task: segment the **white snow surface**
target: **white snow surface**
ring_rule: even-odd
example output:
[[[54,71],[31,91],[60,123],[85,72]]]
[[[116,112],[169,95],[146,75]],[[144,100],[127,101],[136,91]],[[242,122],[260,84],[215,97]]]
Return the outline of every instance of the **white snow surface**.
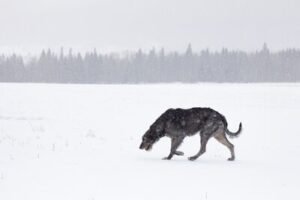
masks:
[[[300,199],[299,191],[300,187],[300,84],[166,84],[144,85],[102,85],[16,84],[0,83],[0,200],[95,200],[108,199],[149,200],[170,199],[213,200],[228,199],[233,200]],[[167,109],[178,107],[182,108],[199,107],[210,107],[225,115],[231,131],[237,131],[239,122],[243,122],[243,131],[240,137],[229,140],[234,144],[237,158],[234,162],[226,161],[230,154],[227,148],[213,139],[209,141],[206,153],[193,162],[186,158],[197,153],[200,145],[198,135],[186,139],[179,149],[184,152],[185,156],[176,156],[170,161],[162,160],[169,152],[171,139],[163,138],[148,152],[138,149],[142,136],[152,123]]]

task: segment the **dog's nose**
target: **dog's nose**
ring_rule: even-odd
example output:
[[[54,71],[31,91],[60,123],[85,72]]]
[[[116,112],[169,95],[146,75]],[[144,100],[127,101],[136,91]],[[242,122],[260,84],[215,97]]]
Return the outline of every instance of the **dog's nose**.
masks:
[[[139,149],[143,149],[143,144],[141,144],[139,148]]]

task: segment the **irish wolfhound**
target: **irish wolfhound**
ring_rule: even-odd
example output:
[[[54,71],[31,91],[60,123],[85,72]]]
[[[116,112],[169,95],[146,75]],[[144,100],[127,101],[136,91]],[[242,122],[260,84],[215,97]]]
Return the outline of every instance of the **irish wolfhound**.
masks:
[[[218,141],[230,149],[231,157],[227,159],[232,162],[235,158],[234,145],[230,143],[226,137],[226,134],[232,137],[237,137],[241,133],[242,129],[242,123],[239,124],[239,130],[235,133],[228,130],[227,127],[227,122],[224,116],[216,111],[210,108],[202,108],[180,109],[169,109],[160,116],[150,127],[142,137],[142,142],[139,149],[144,149],[148,151],[152,148],[153,144],[163,137],[166,136],[171,138],[171,148],[170,153],[167,157],[163,158],[169,160],[175,155],[181,156],[185,153],[176,150],[180,145],[186,136],[191,136],[200,133],[200,151],[195,155],[188,158],[192,161],[195,160],[206,151],[206,146],[209,139],[213,137]]]

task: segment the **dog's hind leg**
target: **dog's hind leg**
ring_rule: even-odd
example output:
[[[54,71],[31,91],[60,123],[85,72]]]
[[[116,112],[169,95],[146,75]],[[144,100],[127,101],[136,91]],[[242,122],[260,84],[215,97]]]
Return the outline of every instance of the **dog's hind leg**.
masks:
[[[183,155],[183,152],[177,151],[177,149],[180,145],[182,142],[184,138],[185,137],[174,137],[176,138],[172,138],[171,143],[171,147],[170,154],[166,157],[162,159],[166,160],[170,160],[173,156],[174,155]]]
[[[201,134],[200,137],[200,142],[201,146],[199,152],[195,155],[188,158],[189,160],[193,161],[195,160],[200,156],[206,152],[206,146],[209,139],[209,134]]]
[[[230,143],[226,137],[225,132],[222,130],[218,130],[218,132],[216,132],[214,136],[216,140],[223,144],[224,145],[230,150],[231,156],[232,157],[228,158],[229,161],[233,161],[235,158],[234,145]]]

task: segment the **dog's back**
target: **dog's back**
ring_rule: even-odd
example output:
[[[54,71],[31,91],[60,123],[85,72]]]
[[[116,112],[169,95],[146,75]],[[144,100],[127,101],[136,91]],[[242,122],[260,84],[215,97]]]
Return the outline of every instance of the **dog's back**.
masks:
[[[219,113],[211,108],[207,108],[195,107],[196,108],[184,109],[179,108],[173,109],[169,109],[162,114],[152,125],[151,128],[164,132],[167,136],[171,136],[179,132],[185,133],[188,137],[195,134],[203,129],[205,125],[208,121],[215,122],[221,122],[226,129],[227,127],[227,122],[224,116]]]

